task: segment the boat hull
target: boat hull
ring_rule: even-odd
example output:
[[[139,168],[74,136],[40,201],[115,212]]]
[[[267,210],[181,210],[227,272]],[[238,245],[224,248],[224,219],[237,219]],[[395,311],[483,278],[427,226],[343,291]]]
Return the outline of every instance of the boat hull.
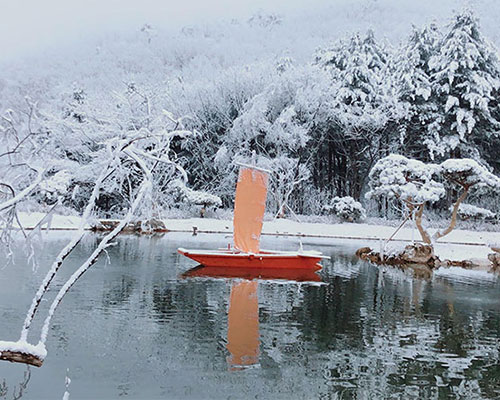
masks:
[[[208,267],[231,268],[274,269],[307,269],[316,271],[322,268],[319,262],[325,257],[296,253],[278,253],[280,252],[251,254],[247,253],[236,253],[228,251],[209,251],[205,252],[198,250],[177,249],[179,253],[198,262],[200,264]]]

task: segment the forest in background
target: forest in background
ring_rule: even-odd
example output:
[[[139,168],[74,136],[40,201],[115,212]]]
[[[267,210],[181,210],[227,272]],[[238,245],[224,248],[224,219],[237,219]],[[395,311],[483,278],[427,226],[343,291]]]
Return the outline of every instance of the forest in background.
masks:
[[[183,132],[173,137],[166,156],[176,164],[164,169],[155,183],[155,213],[180,205],[174,189],[180,180],[186,187],[220,196],[225,207],[231,207],[237,168],[233,161],[247,161],[255,152],[258,164],[274,171],[268,205],[273,212],[290,192],[289,205],[298,214],[319,214],[334,196],[351,196],[366,204],[367,175],[377,160],[393,152],[428,162],[440,162],[448,158],[472,157],[498,176],[500,169],[498,154],[500,147],[500,62],[497,50],[482,33],[478,20],[470,10],[451,15],[447,24],[432,23],[411,29],[411,34],[396,47],[370,30],[339,37],[315,37],[286,42],[290,27],[279,14],[258,13],[246,21],[231,21],[223,25],[185,27],[173,36],[165,36],[146,23],[134,36],[108,36],[93,48],[75,49],[69,58],[8,64],[0,77],[0,132],[3,144],[0,165],[5,173],[2,181],[18,192],[29,186],[42,166],[49,166],[25,208],[49,207],[58,201],[69,210],[82,211],[101,170],[107,143],[114,138],[122,140],[143,131],[154,137],[167,130]],[[121,165],[121,178],[104,187],[97,203],[102,216],[120,216],[130,203],[130,197],[139,184],[139,167],[131,159]],[[498,212],[500,203],[495,195],[482,192],[480,198],[470,200]],[[370,213],[387,216],[387,204],[379,199],[371,199]],[[447,212],[451,198],[435,204],[436,209]],[[2,195],[6,200],[13,194],[2,185]],[[288,46],[276,52],[284,40]],[[296,52],[290,44],[296,42]]]

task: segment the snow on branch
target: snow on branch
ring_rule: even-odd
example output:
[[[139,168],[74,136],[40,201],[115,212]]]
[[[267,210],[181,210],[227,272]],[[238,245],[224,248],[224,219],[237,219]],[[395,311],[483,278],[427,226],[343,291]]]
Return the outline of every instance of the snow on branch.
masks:
[[[476,161],[471,159],[465,158],[467,159],[449,159],[443,162],[439,166],[439,171],[447,180],[465,187],[470,187],[475,185],[479,185],[476,187],[482,187],[486,186],[494,189],[500,192],[500,178],[490,172]]]
[[[113,230],[102,239],[98,246],[90,256],[71,276],[61,288],[50,307],[48,315],[43,325],[39,343],[45,346],[51,319],[57,307],[65,295],[74,284],[97,260],[99,256],[105,249],[111,245],[111,241],[125,228],[132,219],[136,210],[142,201],[145,195],[151,188],[151,182],[149,179],[145,178],[139,189],[134,201],[127,214]]]
[[[439,168],[436,164],[426,164],[420,161],[407,158],[401,155],[392,154],[379,160],[372,169],[369,174],[369,182],[370,190],[366,195],[367,199],[377,196],[395,197],[409,204],[416,205],[423,204],[427,202],[435,202],[442,198],[445,194],[445,190],[443,184],[433,179]]]
[[[12,207],[21,201],[34,191],[42,181],[46,172],[49,168],[40,169],[37,170],[37,177],[32,181],[30,185],[25,188],[17,194],[12,198],[0,204],[0,212]]]
[[[172,190],[176,191],[181,200],[187,203],[197,205],[201,205],[205,207],[212,206],[217,207],[221,207],[222,203],[221,198],[217,196],[204,191],[193,190],[193,189],[187,187],[185,183],[181,179],[177,179],[172,182],[171,186]]]
[[[112,241],[132,220],[140,209],[150,212],[152,204],[152,191],[155,180],[163,180],[168,183],[171,179],[172,174],[171,170],[164,171],[157,167],[167,164],[172,166],[175,172],[177,164],[168,158],[168,149],[172,138],[179,136],[186,137],[186,131],[175,130],[168,133],[158,135],[161,139],[153,146],[150,141],[151,137],[148,132],[134,132],[126,138],[112,138],[104,143],[108,160],[104,163],[96,161],[100,166],[100,174],[95,183],[93,189],[83,213],[78,231],[68,244],[62,250],[54,261],[33,299],[24,322],[19,342],[0,342],[0,359],[29,363],[40,367],[46,354],[45,346],[51,319],[61,300],[74,284],[97,260],[100,254],[110,245]],[[48,315],[42,328],[39,344],[35,346],[28,344],[27,340],[31,324],[41,302],[56,274],[64,261],[81,240],[85,232],[85,227],[89,222],[105,182],[123,188],[123,182],[128,182],[128,195],[132,197],[131,204],[125,216],[113,230],[103,238],[98,246],[83,265],[73,273],[60,290],[51,304]],[[54,178],[57,184],[62,178],[66,184],[67,178],[66,173],[59,178],[56,173]],[[132,181],[138,182],[142,174],[142,183],[138,186],[132,186]],[[158,150],[161,156],[150,155]],[[153,172],[160,172],[156,178]],[[181,176],[184,170],[180,168]]]
[[[489,210],[484,208],[469,204],[461,203],[458,209],[458,215],[462,220],[471,219],[489,219],[494,218],[496,214]],[[453,207],[450,207],[450,211],[453,211]]]

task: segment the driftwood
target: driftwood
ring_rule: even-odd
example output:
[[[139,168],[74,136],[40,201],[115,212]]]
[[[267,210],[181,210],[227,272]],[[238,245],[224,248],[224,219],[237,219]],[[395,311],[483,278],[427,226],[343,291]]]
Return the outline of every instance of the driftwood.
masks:
[[[5,361],[21,363],[32,365],[37,367],[41,367],[43,363],[43,360],[34,355],[20,352],[8,351],[2,351],[0,354],[0,360],[5,360]]]

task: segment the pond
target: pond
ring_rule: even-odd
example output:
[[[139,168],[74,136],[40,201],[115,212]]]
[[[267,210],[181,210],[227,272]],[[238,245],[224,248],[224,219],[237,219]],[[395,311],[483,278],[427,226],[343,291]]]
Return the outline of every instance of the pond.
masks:
[[[65,391],[65,377],[72,379],[68,389],[71,399],[157,398],[222,399],[284,399],[323,398],[327,399],[422,398],[500,398],[500,287],[496,278],[489,274],[443,274],[427,279],[416,278],[402,271],[374,266],[356,259],[352,254],[364,243],[332,240],[303,246],[322,251],[332,259],[324,262],[317,282],[296,282],[294,278],[250,280],[238,278],[188,277],[186,272],[195,266],[194,262],[177,254],[177,247],[214,249],[227,246],[228,238],[220,235],[169,234],[159,237],[120,236],[113,248],[80,279],[63,300],[54,317],[47,342],[48,355],[41,369],[0,361],[0,399],[12,399],[22,391],[22,399],[61,399]],[[39,266],[36,270],[22,262],[25,249],[18,249],[16,264],[0,268],[0,340],[16,340],[32,296],[56,254],[68,240],[70,233],[55,233],[45,237],[43,249],[38,255]],[[87,256],[97,243],[98,236],[90,234],[67,261],[48,296],[51,300],[66,278]],[[297,240],[264,237],[263,248],[297,250]],[[30,342],[37,344],[41,324],[50,303],[45,300],[30,334]]]

